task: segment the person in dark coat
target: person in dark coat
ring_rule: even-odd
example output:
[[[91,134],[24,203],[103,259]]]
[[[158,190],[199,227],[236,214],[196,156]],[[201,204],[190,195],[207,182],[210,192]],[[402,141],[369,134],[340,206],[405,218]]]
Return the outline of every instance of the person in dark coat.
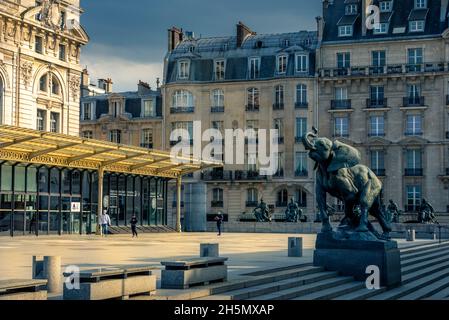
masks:
[[[218,236],[221,236],[221,231],[222,223],[224,218],[222,213],[220,211],[215,218],[215,219],[217,223]]]
[[[137,228],[138,218],[137,220],[136,214],[134,214],[131,219],[130,221],[132,233],[132,237],[135,238],[133,237],[138,237]]]

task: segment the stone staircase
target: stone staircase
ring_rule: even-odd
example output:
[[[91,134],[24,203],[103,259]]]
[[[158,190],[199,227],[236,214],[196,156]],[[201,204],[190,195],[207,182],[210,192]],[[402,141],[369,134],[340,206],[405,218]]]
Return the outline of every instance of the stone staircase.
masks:
[[[167,226],[137,226],[137,232],[140,233],[171,233],[176,231],[172,228]],[[113,235],[126,234],[131,234],[131,227],[129,226],[110,226],[109,229],[109,234]]]
[[[243,280],[233,283],[220,284],[209,289],[209,293],[196,298],[202,300],[332,300],[410,300],[433,299],[449,299],[449,241],[442,244],[434,243],[422,245],[414,245],[401,249],[403,284],[399,287],[388,290],[384,288],[377,290],[368,290],[363,282],[356,281],[351,277],[339,276],[337,272],[326,271],[322,268],[306,264],[258,272],[249,275]]]

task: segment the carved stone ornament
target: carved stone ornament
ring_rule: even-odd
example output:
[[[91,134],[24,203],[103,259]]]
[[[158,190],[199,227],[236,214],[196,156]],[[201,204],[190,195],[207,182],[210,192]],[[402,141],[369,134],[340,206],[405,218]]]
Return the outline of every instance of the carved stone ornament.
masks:
[[[80,86],[81,82],[80,77],[75,75],[72,75],[70,78],[69,85],[73,100],[76,101],[78,98],[80,90]]]
[[[21,66],[21,76],[26,89],[29,85],[30,84],[33,68],[33,63],[31,62],[23,62]]]

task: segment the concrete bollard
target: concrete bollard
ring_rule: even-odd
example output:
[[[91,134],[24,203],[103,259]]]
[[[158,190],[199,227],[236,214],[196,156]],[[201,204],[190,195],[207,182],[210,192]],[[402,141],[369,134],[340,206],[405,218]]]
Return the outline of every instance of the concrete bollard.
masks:
[[[412,242],[416,240],[416,231],[413,229],[409,230],[407,230],[407,236],[406,240],[410,242]]]
[[[303,240],[302,238],[294,237],[289,237],[288,240],[288,257],[302,257],[303,255]]]
[[[219,257],[219,243],[211,244],[203,243],[205,244],[200,244],[200,257]]]
[[[61,268],[61,256],[46,256],[42,257],[38,256],[33,256],[32,275],[32,279],[44,279],[48,280],[47,287],[47,291],[50,293],[58,293],[62,291],[61,282],[62,275]]]

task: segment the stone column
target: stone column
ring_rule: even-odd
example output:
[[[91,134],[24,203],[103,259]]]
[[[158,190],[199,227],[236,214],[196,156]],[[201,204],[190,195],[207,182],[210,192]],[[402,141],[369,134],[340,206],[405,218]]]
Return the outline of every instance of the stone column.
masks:
[[[101,168],[98,171],[98,199],[97,218],[97,230],[96,234],[101,236],[102,234],[102,230],[100,222],[103,206],[103,186],[104,170],[105,169]]]
[[[176,184],[177,190],[177,200],[176,205],[177,203],[176,212],[176,232],[181,233],[181,203],[182,197],[181,193],[182,189],[182,176],[179,176],[177,179],[177,186]]]
[[[47,285],[47,291],[50,293],[58,293],[62,291],[61,282],[62,275],[61,270],[61,256],[47,256],[43,257],[33,256],[33,267],[32,274],[33,279],[44,279],[48,280]]]

